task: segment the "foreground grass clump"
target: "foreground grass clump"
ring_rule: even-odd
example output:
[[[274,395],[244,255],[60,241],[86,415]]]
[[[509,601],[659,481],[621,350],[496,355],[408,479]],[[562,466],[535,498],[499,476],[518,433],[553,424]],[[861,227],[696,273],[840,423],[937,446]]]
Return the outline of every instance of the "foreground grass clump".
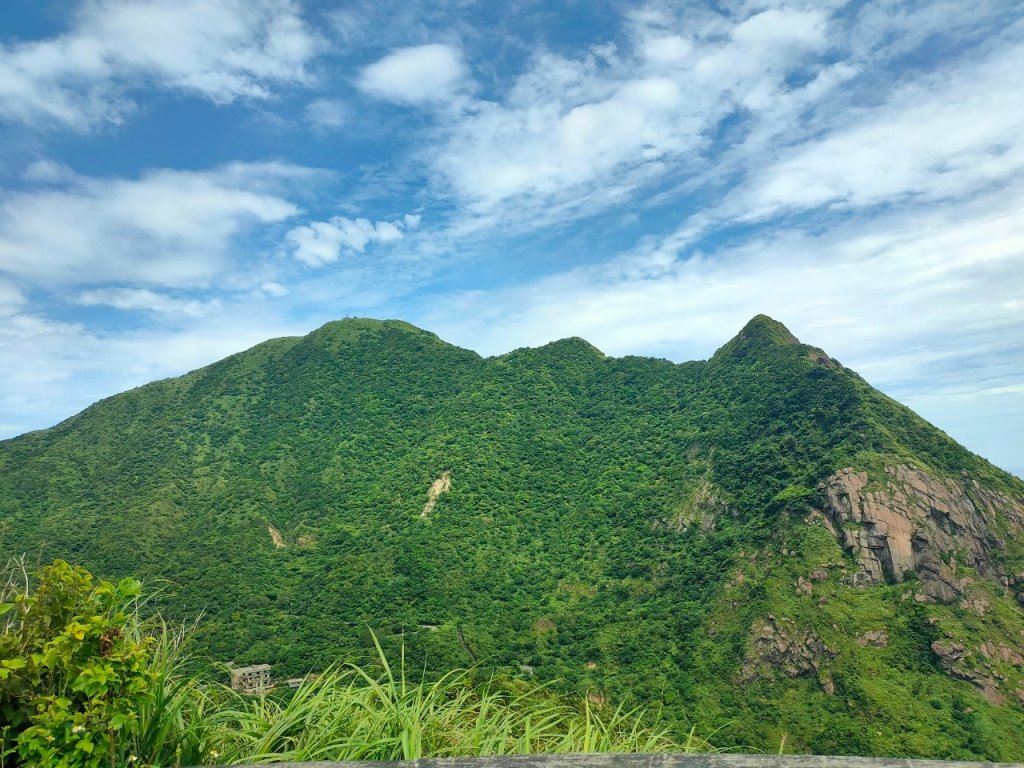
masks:
[[[317,680],[303,685],[289,701],[236,696],[217,707],[211,722],[222,761],[409,760],[424,757],[546,753],[702,751],[709,746],[691,733],[683,743],[672,739],[667,732],[646,726],[642,712],[619,709],[609,714],[597,712],[585,701],[582,710],[558,701],[541,687],[531,687],[519,695],[488,687],[480,689],[471,685],[466,671],[456,671],[435,682],[410,683],[403,666],[394,671],[378,646],[380,673],[351,664],[330,670]]]
[[[691,732],[681,741],[651,724],[644,711],[619,709],[609,713],[595,711],[585,700],[580,708],[559,700],[542,686],[528,686],[514,693],[495,685],[475,686],[466,670],[454,671],[435,681],[411,682],[403,658],[396,670],[376,642],[377,660],[369,665],[338,664],[296,690],[249,697],[195,674],[185,649],[188,632],[172,630],[158,619],[141,620],[138,582],[95,582],[86,571],[59,561],[30,579],[19,568],[11,569],[0,597],[5,622],[0,642],[0,767],[38,765],[83,768],[126,765],[163,766],[329,760],[388,760],[481,755],[586,752],[705,751],[710,746]]]

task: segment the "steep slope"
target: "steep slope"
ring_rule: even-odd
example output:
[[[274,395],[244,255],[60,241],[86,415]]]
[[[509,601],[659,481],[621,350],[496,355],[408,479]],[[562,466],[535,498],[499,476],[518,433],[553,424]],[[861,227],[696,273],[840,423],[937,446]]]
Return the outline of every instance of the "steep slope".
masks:
[[[486,359],[399,321],[344,320],[304,337],[271,341],[201,370],[105,400],[52,429],[0,443],[0,545],[6,552],[72,559],[108,576],[129,573],[171,580],[159,607],[177,617],[205,613],[198,640],[213,658],[272,662],[280,673],[298,673],[365,653],[370,628],[435,672],[474,662],[485,673],[533,675],[618,701],[661,702],[671,723],[732,724],[723,739],[769,749],[779,742],[818,752],[1019,759],[1024,758],[1024,485],[988,464],[771,319],[759,315],[707,362],[678,364],[644,358],[608,358],[579,338]]]

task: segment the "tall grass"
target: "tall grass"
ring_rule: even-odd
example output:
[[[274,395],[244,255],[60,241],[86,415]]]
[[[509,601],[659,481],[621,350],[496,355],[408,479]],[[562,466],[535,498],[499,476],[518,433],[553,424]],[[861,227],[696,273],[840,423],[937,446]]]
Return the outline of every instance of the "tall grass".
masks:
[[[219,684],[194,679],[182,671],[179,642],[170,636],[154,656],[164,691],[140,718],[139,759],[154,765],[183,765],[292,762],[327,760],[410,760],[426,757],[484,756],[512,754],[603,752],[695,752],[713,749],[692,731],[680,740],[672,738],[667,729],[649,723],[645,712],[638,710],[597,711],[587,700],[578,708],[556,697],[543,686],[535,686],[514,694],[495,685],[473,686],[467,670],[454,671],[433,682],[411,682],[402,657],[396,670],[377,643],[377,662],[372,666],[345,664],[330,668],[317,679],[304,682],[292,695],[245,696]]]
[[[11,723],[24,725],[28,710],[48,715],[45,705],[63,691],[39,673],[40,680],[10,674],[27,667],[21,649],[53,645],[55,636],[74,650],[65,657],[49,652],[31,654],[32,664],[55,666],[58,672],[88,681],[101,675],[114,676],[102,638],[124,638],[123,644],[145,667],[131,666],[117,690],[116,728],[109,708],[96,708],[96,696],[61,705],[69,715],[32,725],[54,743],[49,752],[77,765],[186,766],[336,760],[414,760],[420,758],[542,753],[704,751],[711,747],[691,732],[679,741],[640,710],[599,710],[584,699],[578,707],[541,686],[475,685],[469,670],[455,670],[435,681],[408,674],[403,649],[396,669],[374,637],[377,659],[368,665],[338,664],[293,690],[248,697],[194,671],[197,665],[187,651],[192,627],[171,627],[149,608],[131,583],[124,588],[103,582],[94,586],[88,573],[60,562],[40,574],[47,586],[36,594],[62,596],[52,604],[31,600],[32,585],[22,560],[0,573],[0,650],[19,652],[4,660],[6,686],[0,686],[0,768],[31,764],[18,762],[25,727],[9,739]],[[109,743],[109,762],[105,751],[93,754],[92,744]],[[106,628],[101,636],[82,639],[92,627]],[[95,732],[100,738],[83,750],[82,743]],[[72,626],[84,628],[77,636],[69,633]],[[9,714],[22,715],[18,723]]]
[[[209,753],[213,734],[210,724],[215,692],[224,687],[213,683],[189,669],[190,656],[187,652],[187,641],[191,629],[185,626],[171,627],[158,618],[148,622],[149,634],[155,639],[150,660],[154,696],[150,699],[141,700],[137,710],[138,724],[134,734],[133,753],[145,763],[156,766],[185,765],[201,765]]]

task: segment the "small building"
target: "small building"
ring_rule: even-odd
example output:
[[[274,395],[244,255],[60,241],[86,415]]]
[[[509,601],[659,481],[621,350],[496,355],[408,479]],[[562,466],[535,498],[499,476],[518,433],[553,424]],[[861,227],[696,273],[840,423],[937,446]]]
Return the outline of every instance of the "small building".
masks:
[[[321,676],[320,673],[309,673],[303,676],[285,679],[285,684],[292,689],[297,689],[305,682],[314,682]]]
[[[231,669],[231,689],[249,694],[261,694],[269,691],[274,687],[271,675],[271,664],[258,664],[249,666]]]

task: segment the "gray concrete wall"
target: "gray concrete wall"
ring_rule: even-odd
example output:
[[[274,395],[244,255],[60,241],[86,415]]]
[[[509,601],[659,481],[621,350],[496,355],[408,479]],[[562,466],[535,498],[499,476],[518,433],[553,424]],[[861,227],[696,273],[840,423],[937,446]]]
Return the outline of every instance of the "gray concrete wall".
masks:
[[[426,759],[404,762],[346,762],[274,763],[275,768],[991,768],[995,766],[1011,766],[1024,768],[1022,763],[1004,764],[859,757],[714,754],[606,754],[509,756],[436,759]]]

